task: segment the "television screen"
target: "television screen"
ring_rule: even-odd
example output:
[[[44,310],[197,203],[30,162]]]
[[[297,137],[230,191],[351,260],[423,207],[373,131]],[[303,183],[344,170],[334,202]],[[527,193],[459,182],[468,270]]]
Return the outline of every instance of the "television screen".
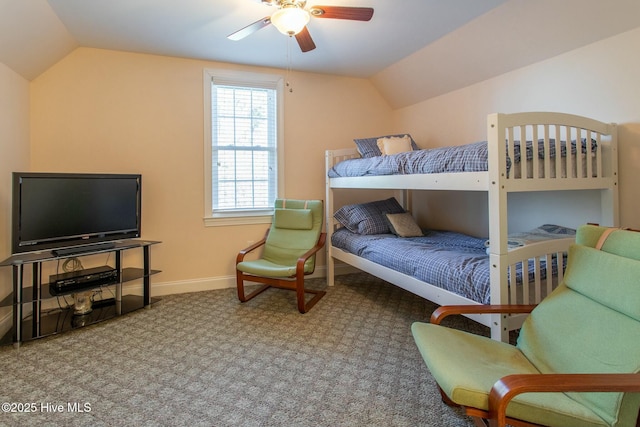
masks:
[[[18,253],[91,244],[120,239],[140,237],[141,229],[141,175],[131,174],[80,174],[58,173],[31,173],[13,172],[13,185],[12,252]]]

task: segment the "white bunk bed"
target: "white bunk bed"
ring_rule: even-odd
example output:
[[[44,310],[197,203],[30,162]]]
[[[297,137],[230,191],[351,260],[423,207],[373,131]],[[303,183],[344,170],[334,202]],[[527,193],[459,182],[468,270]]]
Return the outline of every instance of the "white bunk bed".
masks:
[[[465,304],[479,304],[474,301],[335,247],[331,242],[333,234],[341,225],[334,219],[334,192],[344,189],[425,190],[472,191],[486,192],[488,199],[489,236],[490,304],[538,303],[551,289],[552,283],[561,280],[563,268],[559,268],[558,276],[551,280],[551,274],[541,274],[542,270],[561,260],[573,238],[551,240],[509,250],[507,200],[509,193],[555,191],[600,190],[601,225],[618,226],[617,126],[566,113],[529,112],[510,114],[490,114],[487,120],[487,170],[477,172],[425,173],[376,176],[329,177],[329,170],[340,162],[360,157],[356,149],[327,150],[326,155],[327,276],[329,285],[334,285],[335,261],[338,260],[371,274],[440,305]],[[472,319],[491,328],[491,338],[506,341],[510,331],[519,328],[523,318],[518,316],[490,315],[470,315]],[[537,270],[533,281],[525,277],[517,287],[510,272],[523,262],[528,266],[534,261]],[[517,163],[510,160],[519,158],[520,141],[530,141],[533,156],[528,160]],[[577,148],[572,155],[569,141],[575,141]],[[579,148],[581,139],[588,142],[583,150]],[[554,154],[563,152],[563,156],[556,159]]]

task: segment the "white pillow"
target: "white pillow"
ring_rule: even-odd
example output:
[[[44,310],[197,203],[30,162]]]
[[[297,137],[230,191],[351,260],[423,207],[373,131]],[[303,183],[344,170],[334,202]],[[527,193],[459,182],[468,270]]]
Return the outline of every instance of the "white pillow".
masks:
[[[411,151],[413,150],[411,139],[409,135],[405,135],[401,137],[386,137],[377,139],[377,145],[380,151],[383,156],[388,155]]]

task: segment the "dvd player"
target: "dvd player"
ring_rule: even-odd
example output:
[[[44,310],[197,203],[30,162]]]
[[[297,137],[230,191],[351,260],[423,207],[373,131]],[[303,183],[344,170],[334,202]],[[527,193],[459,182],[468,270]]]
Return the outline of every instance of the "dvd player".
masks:
[[[109,266],[100,266],[92,268],[58,274],[50,276],[49,290],[51,295],[55,296],[70,293],[103,285],[107,285],[114,284],[119,282],[119,271]]]

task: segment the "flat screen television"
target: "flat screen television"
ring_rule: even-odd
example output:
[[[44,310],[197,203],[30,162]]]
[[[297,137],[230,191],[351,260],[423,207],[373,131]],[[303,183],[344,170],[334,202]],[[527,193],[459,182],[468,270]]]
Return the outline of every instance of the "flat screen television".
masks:
[[[141,237],[141,175],[137,174],[38,173],[26,172],[13,172],[12,222],[12,250],[13,254],[46,250],[72,252],[76,249],[80,252],[91,249],[96,245],[116,240]]]

